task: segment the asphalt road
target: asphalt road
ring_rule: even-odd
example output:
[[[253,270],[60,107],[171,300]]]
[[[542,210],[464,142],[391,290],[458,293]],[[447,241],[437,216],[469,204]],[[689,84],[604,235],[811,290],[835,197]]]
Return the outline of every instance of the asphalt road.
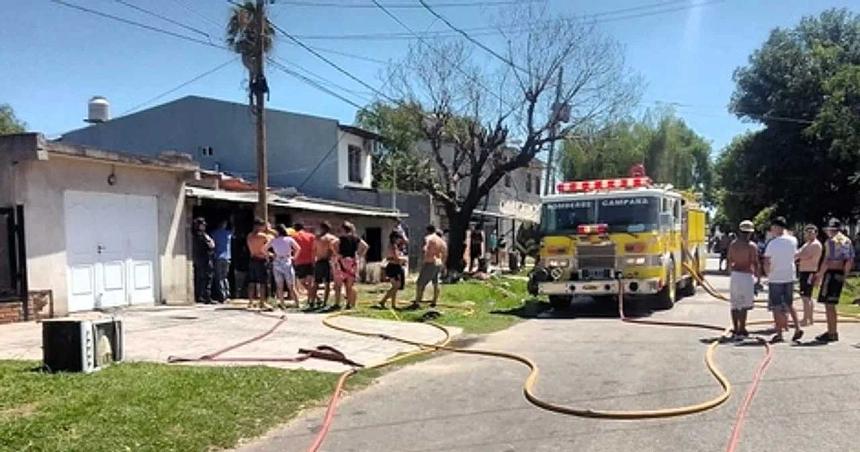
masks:
[[[387,374],[371,387],[343,400],[323,450],[332,451],[717,451],[726,450],[738,407],[764,351],[761,347],[728,345],[718,347],[717,362],[735,387],[730,401],[708,412],[661,420],[622,421],[586,419],[557,414],[536,408],[524,399],[520,387],[528,369],[516,363],[491,358],[446,354]],[[612,317],[618,310],[584,301],[564,315],[526,320],[507,330],[486,337],[470,347],[512,351],[530,356],[541,367],[538,395],[556,402],[583,408],[644,409],[684,405],[709,399],[720,393],[718,386],[704,366],[705,340],[715,335],[710,331],[625,324]],[[840,343],[818,346],[776,345],[772,362],[755,397],[741,435],[738,451],[860,451],[860,350],[853,345],[860,341],[860,325],[843,325]],[[246,446],[247,451],[305,451],[319,428],[323,412],[317,408],[261,440]],[[697,295],[679,302],[673,310],[644,314],[653,319],[728,324],[728,308],[700,290]],[[819,323],[805,332],[808,341],[824,329]],[[752,319],[768,319],[767,310],[756,307]],[[711,281],[726,290],[727,278],[712,276]]]

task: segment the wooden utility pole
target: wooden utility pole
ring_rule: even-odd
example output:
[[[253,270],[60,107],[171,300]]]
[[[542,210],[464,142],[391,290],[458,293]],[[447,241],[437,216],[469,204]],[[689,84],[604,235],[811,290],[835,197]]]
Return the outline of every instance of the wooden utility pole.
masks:
[[[552,108],[552,112],[554,119],[551,133],[554,135],[557,134],[564,115],[563,111],[567,106],[561,104],[563,68],[559,67],[556,91],[556,98]],[[550,146],[547,164],[547,169],[543,194],[547,195],[555,192],[554,159],[556,141],[551,141]]]
[[[267,185],[267,161],[265,115],[265,96],[267,89],[264,72],[265,36],[266,27],[265,0],[256,0],[256,19],[255,72],[251,82],[251,89],[255,98],[257,171],[258,189],[258,205],[257,212],[259,217],[268,222]]]

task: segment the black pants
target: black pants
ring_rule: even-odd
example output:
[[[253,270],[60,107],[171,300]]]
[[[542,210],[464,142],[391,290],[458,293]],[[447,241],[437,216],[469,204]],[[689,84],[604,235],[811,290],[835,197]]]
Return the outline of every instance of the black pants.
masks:
[[[207,261],[196,261],[193,263],[194,279],[194,290],[195,302],[200,303],[211,303],[211,290],[213,275],[213,264],[211,260]]]

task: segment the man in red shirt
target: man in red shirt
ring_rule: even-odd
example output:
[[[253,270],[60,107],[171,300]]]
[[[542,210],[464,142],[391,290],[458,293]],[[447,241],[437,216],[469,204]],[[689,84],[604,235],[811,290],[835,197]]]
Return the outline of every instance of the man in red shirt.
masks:
[[[315,237],[312,233],[305,231],[302,223],[295,223],[293,228],[296,232],[293,238],[298,244],[300,248],[300,253],[294,258],[294,268],[296,277],[305,289],[308,295],[308,306],[313,305],[316,301],[316,294],[313,290],[314,262],[314,246]]]

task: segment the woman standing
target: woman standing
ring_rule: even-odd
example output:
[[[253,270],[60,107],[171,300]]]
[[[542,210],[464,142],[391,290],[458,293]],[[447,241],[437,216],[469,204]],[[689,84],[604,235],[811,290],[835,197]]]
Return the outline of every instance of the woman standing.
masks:
[[[354,309],[357,298],[357,292],[354,286],[358,272],[358,261],[365,256],[368,246],[366,242],[357,236],[354,225],[346,220],[341,228],[343,234],[338,238],[337,247],[337,254],[334,265],[335,293],[335,306],[340,306],[341,286],[345,287],[346,295],[346,309]]]
[[[396,301],[397,291],[404,289],[405,277],[404,265],[406,259],[403,253],[400,245],[403,239],[397,231],[393,231],[389,236],[389,244],[387,248],[385,257],[387,262],[384,270],[386,279],[390,282],[391,286],[379,303],[379,307],[384,308],[386,301],[391,298],[391,308],[396,308]]]
[[[282,224],[277,227],[278,236],[270,243],[269,247],[274,253],[274,259],[272,267],[273,274],[276,285],[276,292],[278,301],[281,307],[286,306],[284,295],[285,287],[297,307],[298,307],[298,298],[295,291],[295,276],[293,268],[293,260],[301,249],[297,242],[290,236],[285,225]]]

